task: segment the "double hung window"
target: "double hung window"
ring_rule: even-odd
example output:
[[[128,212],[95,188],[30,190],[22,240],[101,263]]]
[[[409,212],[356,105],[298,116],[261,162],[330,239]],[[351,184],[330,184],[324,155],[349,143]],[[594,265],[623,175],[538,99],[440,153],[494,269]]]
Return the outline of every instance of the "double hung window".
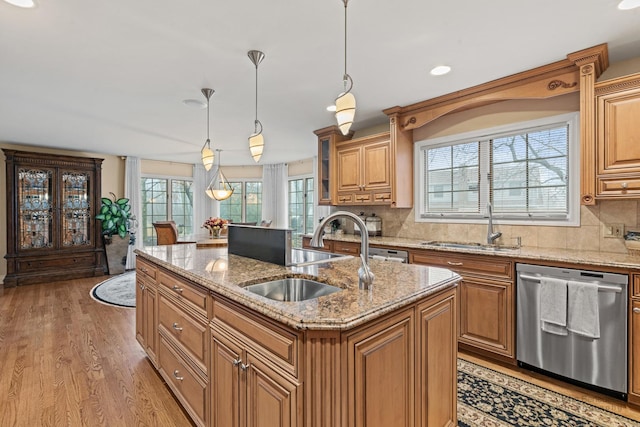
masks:
[[[230,183],[234,191],[231,197],[220,202],[220,216],[225,219],[231,220],[236,223],[249,222],[255,222],[259,225],[262,219],[262,182],[258,181],[235,181]]]
[[[193,181],[181,178],[145,177],[141,177],[142,221],[140,221],[140,231],[144,244],[149,245],[155,244],[155,232],[152,222],[168,220],[175,220],[180,236],[193,234]]]

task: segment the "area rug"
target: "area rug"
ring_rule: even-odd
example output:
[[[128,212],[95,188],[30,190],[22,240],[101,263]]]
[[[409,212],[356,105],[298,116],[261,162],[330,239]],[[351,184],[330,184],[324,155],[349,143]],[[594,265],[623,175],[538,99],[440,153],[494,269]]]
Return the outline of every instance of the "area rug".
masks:
[[[458,427],[484,426],[490,427],[516,426],[520,427],[533,426],[574,427],[579,426],[592,427],[623,427],[640,426],[640,423],[605,410],[498,372],[458,358]],[[615,403],[610,408],[615,411]]]
[[[121,307],[135,307],[136,301],[135,283],[136,279],[135,271],[130,271],[110,278],[98,284],[92,289],[90,293],[93,299],[105,304]]]

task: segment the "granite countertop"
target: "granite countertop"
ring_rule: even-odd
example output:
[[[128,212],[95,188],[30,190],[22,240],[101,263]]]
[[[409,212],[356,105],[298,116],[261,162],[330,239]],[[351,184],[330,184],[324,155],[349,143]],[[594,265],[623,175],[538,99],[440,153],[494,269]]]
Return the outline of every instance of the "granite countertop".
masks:
[[[458,248],[444,248],[425,245],[425,239],[414,239],[395,237],[385,237],[373,236],[369,238],[369,246],[384,246],[408,249],[424,249],[447,252],[469,253],[493,256],[498,256],[527,261],[542,263],[546,261],[563,262],[589,266],[593,268],[598,267],[605,267],[631,269],[640,269],[640,256],[616,253],[608,253],[592,251],[528,247],[522,247],[512,250],[495,252],[476,249]],[[331,240],[360,243],[360,236],[349,234],[336,235],[332,234],[325,234],[324,239]]]
[[[135,251],[138,255],[209,289],[244,305],[273,319],[299,330],[309,329],[320,330],[346,330],[362,324],[442,290],[455,286],[460,279],[457,274],[443,268],[404,264],[375,260],[370,260],[370,267],[376,278],[371,290],[358,290],[358,270],[360,258],[352,258],[301,267],[286,267],[226,253],[227,248],[197,248],[195,244],[176,245],[144,247]],[[342,291],[318,298],[299,302],[281,302],[262,297],[244,289],[246,285],[280,279],[287,277],[306,277],[340,287]]]

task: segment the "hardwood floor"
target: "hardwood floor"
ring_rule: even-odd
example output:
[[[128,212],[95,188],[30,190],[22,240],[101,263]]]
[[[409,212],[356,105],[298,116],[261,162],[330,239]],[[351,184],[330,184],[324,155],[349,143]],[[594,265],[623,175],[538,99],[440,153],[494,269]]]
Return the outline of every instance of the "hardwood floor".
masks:
[[[516,367],[507,367],[478,357],[469,353],[459,353],[459,357],[500,372],[573,398],[640,422],[640,409],[629,405],[624,401],[617,399],[554,379],[541,374]]]
[[[38,285],[30,285],[0,290],[0,426],[191,426],[191,423],[150,363],[135,338],[135,310],[104,305],[93,300],[89,295],[91,288],[107,276]]]

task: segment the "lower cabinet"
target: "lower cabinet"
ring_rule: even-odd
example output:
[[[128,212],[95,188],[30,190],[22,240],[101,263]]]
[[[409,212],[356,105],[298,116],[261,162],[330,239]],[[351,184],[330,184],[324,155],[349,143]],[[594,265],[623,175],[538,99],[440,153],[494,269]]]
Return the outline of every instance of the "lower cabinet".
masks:
[[[155,366],[157,362],[157,342],[158,338],[157,331],[158,318],[157,313],[157,285],[154,279],[156,270],[142,262],[137,266],[136,277],[136,339],[145,350],[149,358]],[[153,272],[153,274],[148,273]]]
[[[630,307],[629,338],[630,336],[629,347],[629,353],[630,357],[629,364],[629,386],[628,401],[640,406],[640,298],[635,297],[639,295],[635,291],[635,285],[640,283],[640,275],[633,275],[634,279],[634,298],[631,299]]]

